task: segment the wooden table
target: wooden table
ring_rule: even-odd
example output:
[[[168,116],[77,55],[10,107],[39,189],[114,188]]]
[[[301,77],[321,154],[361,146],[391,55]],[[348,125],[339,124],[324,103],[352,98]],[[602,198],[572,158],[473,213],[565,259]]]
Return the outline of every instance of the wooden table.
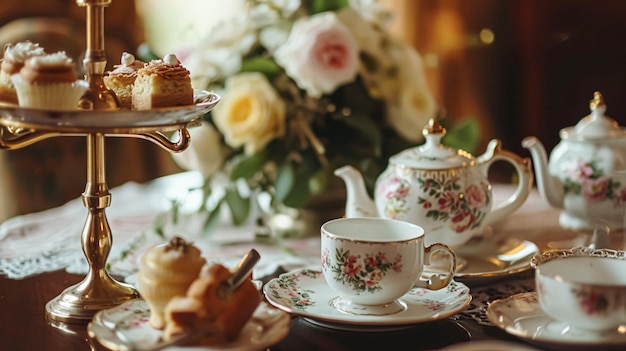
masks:
[[[31,350],[65,351],[96,350],[104,349],[87,336],[85,325],[60,324],[48,321],[45,314],[45,304],[68,287],[82,280],[83,276],[70,274],[62,271],[39,275],[21,280],[13,280],[0,275],[0,351]],[[521,342],[498,328],[480,325],[471,319],[459,319],[454,317],[401,330],[386,332],[353,332],[334,330],[316,326],[299,317],[293,317],[288,336],[269,349],[277,350],[435,350],[454,343],[472,340],[495,339]],[[535,242],[541,250],[554,248],[560,244],[568,245],[567,237],[572,235],[558,226],[558,210],[549,208],[534,191],[531,196],[521,209],[492,229],[495,231],[506,231],[507,235]],[[506,277],[504,281],[519,278],[514,276]]]
[[[68,286],[80,281],[82,276],[70,274],[62,271],[38,275],[22,280],[12,280],[0,276],[0,350],[13,351],[33,351],[37,350],[58,351],[108,350],[87,336],[86,325],[76,324],[65,324],[47,320],[45,313],[45,304]],[[448,319],[421,325],[397,331],[368,333],[339,331],[316,326],[299,317],[292,318],[289,335],[270,349],[275,350],[395,350],[435,350],[454,343],[472,340],[491,339],[516,340],[496,327],[482,327],[473,321]]]

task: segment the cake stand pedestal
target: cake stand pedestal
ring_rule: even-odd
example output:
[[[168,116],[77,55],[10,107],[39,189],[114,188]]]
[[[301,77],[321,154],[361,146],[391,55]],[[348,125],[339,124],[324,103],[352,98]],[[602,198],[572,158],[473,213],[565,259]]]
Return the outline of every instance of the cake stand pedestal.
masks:
[[[88,273],[81,282],[68,288],[46,305],[47,316],[55,321],[71,323],[88,323],[97,311],[116,306],[127,300],[139,297],[138,293],[132,286],[117,281],[108,274],[106,267],[106,262],[112,246],[112,235],[105,211],[111,204],[111,198],[105,176],[105,137],[132,137],[148,140],[169,151],[180,152],[187,148],[191,139],[187,128],[199,122],[203,114],[212,109],[219,100],[218,96],[208,92],[196,91],[196,105],[177,108],[167,108],[141,111],[119,110],[90,110],[50,111],[38,109],[21,108],[13,105],[0,105],[0,148],[9,150],[21,148],[47,138],[62,136],[86,136],[87,151],[87,175],[85,191],[82,195],[83,202],[88,211],[81,237],[82,248],[89,267]],[[173,132],[178,135],[172,140],[163,133]],[[137,197],[136,202],[141,205],[143,199]]]
[[[139,294],[132,286],[117,281],[107,272],[106,262],[110,252],[113,238],[105,210],[112,203],[105,175],[105,136],[115,136],[141,138],[151,141],[169,151],[180,152],[187,148],[191,139],[187,128],[192,124],[200,121],[201,117],[215,106],[220,97],[207,91],[194,91],[195,105],[136,111],[119,109],[119,100],[103,81],[106,64],[104,45],[104,9],[112,0],[76,0],[78,5],[86,8],[87,36],[87,48],[83,62],[86,72],[85,78],[89,84],[89,88],[79,101],[77,110],[55,111],[22,107],[0,103],[0,149],[17,149],[47,138],[62,136],[86,136],[87,150],[87,180],[82,199],[88,213],[81,235],[82,250],[89,266],[88,273],[81,282],[64,290],[61,294],[46,304],[46,316],[53,321],[65,323],[88,323],[98,311],[116,306],[130,299],[138,298]],[[176,132],[179,138],[173,141],[163,134],[167,132]],[[139,197],[137,204],[143,202]]]

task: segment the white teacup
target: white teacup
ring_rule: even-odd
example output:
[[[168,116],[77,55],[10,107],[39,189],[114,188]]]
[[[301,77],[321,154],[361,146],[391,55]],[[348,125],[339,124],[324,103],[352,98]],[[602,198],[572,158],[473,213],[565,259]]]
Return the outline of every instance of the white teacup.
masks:
[[[397,313],[406,309],[406,305],[400,298],[415,286],[435,290],[446,287],[453,278],[456,267],[456,257],[453,251],[444,244],[435,243],[425,248],[424,243],[424,231],[420,226],[399,220],[376,218],[340,218],[324,223],[321,228],[321,248],[322,270],[327,283],[339,296],[331,300],[330,304],[340,311],[353,314],[382,315]],[[445,274],[431,276],[428,280],[422,279],[423,266],[428,265],[432,254],[441,250],[451,257],[450,266]]]
[[[561,250],[549,251],[531,258],[531,266],[535,268],[535,277],[537,297],[542,310],[551,317],[564,323],[573,328],[596,331],[618,331],[626,325],[626,265],[625,252],[606,249],[592,249],[585,247],[576,247],[569,250]]]

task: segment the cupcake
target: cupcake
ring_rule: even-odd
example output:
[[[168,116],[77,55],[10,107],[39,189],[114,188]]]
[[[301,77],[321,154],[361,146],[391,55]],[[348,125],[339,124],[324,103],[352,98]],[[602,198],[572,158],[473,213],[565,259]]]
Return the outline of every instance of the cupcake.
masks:
[[[137,71],[144,67],[145,63],[136,59],[131,53],[124,52],[121,57],[121,64],[113,66],[113,70],[108,72],[103,78],[103,80],[107,87],[113,91],[119,99],[121,108],[131,109],[132,103],[132,93],[133,85],[137,76]]]
[[[89,86],[87,81],[77,79],[72,59],[67,56],[65,52],[60,51],[52,54],[31,57],[26,60],[24,65],[17,74],[12,74],[11,79],[16,89],[19,105],[25,107],[41,108],[59,110],[76,109],[81,96],[85,93]]]
[[[4,56],[0,64],[0,101],[2,101],[17,104],[18,100],[15,88],[11,78],[12,74],[17,74],[24,65],[26,59],[35,56],[41,56],[45,55],[44,49],[37,44],[27,41],[11,44],[6,44],[4,50]]]
[[[201,251],[197,247],[180,237],[174,237],[169,242],[155,246],[146,251],[141,257],[137,281],[138,291],[149,306],[151,312],[149,323],[153,328],[162,329],[165,325],[164,314],[165,308],[171,299],[177,296],[185,296],[189,287],[198,277],[206,261],[201,255]]]

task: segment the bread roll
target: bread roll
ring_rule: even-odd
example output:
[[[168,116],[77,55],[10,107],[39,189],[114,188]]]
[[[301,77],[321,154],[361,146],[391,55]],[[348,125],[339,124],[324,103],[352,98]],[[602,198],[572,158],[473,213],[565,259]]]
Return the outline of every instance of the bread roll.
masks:
[[[220,291],[220,285],[232,276],[232,272],[220,264],[212,264],[192,283],[187,292],[186,297],[171,300],[166,309],[166,326],[164,337],[168,340],[183,332],[192,332],[200,330],[206,331],[206,336],[198,342],[205,345],[235,340],[258,306],[261,301],[261,295],[252,281],[248,278],[234,291],[224,294]],[[195,313],[195,318],[191,317]]]

